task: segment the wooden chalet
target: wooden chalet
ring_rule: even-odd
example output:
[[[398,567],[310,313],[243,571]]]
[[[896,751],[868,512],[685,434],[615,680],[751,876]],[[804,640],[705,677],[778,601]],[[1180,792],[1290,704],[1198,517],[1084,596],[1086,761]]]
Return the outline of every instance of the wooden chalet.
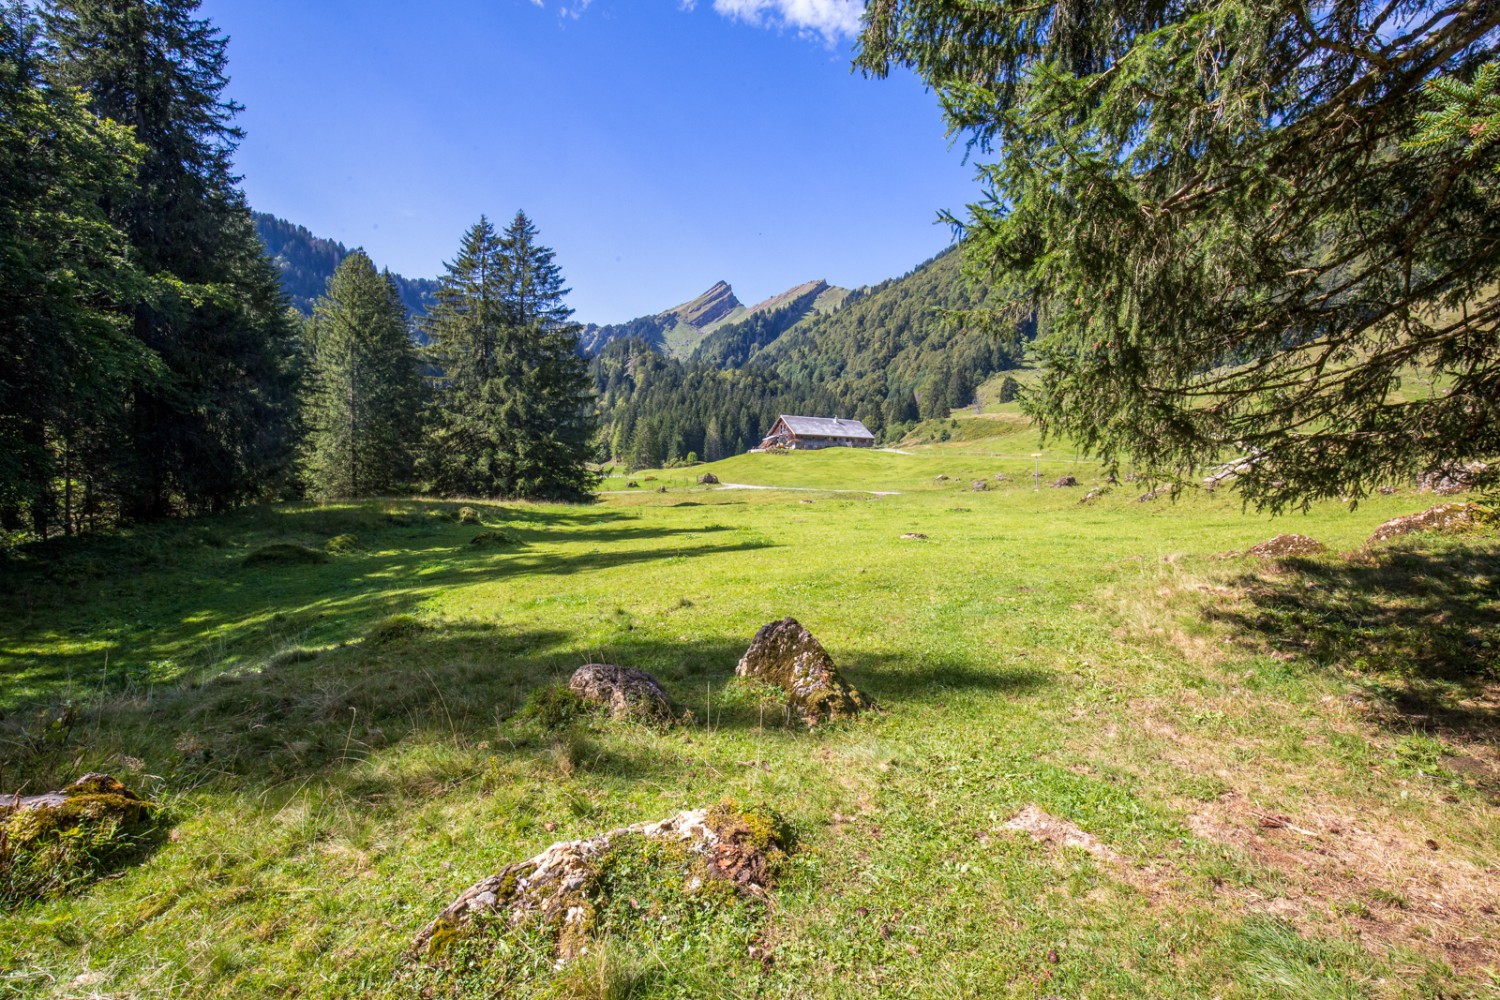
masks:
[[[813,450],[831,447],[872,448],[876,438],[861,421],[832,418],[781,415],[757,450]]]

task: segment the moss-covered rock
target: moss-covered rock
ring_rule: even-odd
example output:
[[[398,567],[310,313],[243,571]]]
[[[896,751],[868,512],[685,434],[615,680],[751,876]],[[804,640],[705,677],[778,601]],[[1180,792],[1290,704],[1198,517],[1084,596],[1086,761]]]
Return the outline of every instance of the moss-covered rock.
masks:
[[[17,795],[0,799],[0,909],[32,900],[47,898],[78,889],[128,862],[148,841],[156,826],[158,806],[142,799],[109,774],[87,774],[63,790],[27,797]]]
[[[477,525],[482,523],[479,513],[475,508],[468,506],[463,506],[457,511],[456,518],[458,523],[468,525]]]
[[[358,551],[361,547],[358,537],[352,534],[339,534],[328,540],[324,546],[325,551],[333,555],[340,555]]]
[[[277,543],[258,548],[245,557],[242,563],[245,567],[311,565],[330,562],[330,556],[326,552],[303,545],[291,543]]]
[[[365,636],[366,643],[372,645],[387,645],[405,641],[426,631],[427,627],[421,620],[410,614],[396,614],[383,619],[372,626]]]
[[[762,626],[736,668],[737,676],[753,678],[778,687],[786,692],[790,708],[811,726],[828,720],[853,717],[868,706],[868,700],[844,680],[827,651],[809,631],[793,618],[788,617]]]

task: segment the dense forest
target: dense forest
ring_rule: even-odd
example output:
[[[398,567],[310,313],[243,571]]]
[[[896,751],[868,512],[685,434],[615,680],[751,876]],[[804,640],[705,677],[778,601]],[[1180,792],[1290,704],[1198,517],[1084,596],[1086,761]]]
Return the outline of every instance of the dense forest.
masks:
[[[489,496],[580,497],[591,488],[596,416],[559,268],[524,213],[500,234],[481,218],[440,282],[411,282],[377,270],[367,256],[269,217],[253,218],[233,172],[240,106],[227,98],[226,38],[198,12],[198,0],[55,0],[41,5],[0,4],[0,210],[0,527],[0,545],[310,493],[333,498],[412,490]],[[412,311],[427,312],[413,332]]]
[[[294,308],[306,316],[311,316],[315,300],[325,292],[329,281],[338,267],[353,252],[339,242],[316,236],[304,227],[266,213],[254,212],[252,216],[256,230],[280,274],[281,286]],[[391,273],[400,300],[413,317],[425,316],[430,307],[438,283],[431,279],[412,279]]]

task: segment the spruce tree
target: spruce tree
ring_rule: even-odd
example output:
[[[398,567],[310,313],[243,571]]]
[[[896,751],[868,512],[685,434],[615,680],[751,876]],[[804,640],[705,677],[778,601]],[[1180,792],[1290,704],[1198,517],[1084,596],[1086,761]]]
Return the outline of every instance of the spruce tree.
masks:
[[[308,478],[313,493],[323,497],[360,497],[393,492],[411,483],[413,460],[420,436],[422,390],[419,360],[407,327],[407,313],[389,273],[379,274],[368,256],[356,249],[338,267],[328,283],[326,294],[316,302],[311,323],[309,390],[304,413],[309,432]]]
[[[869,0],[857,65],[878,76],[908,66],[940,95],[951,134],[965,133],[973,150],[1004,153],[980,169],[989,190],[971,206],[964,245],[969,272],[1039,319],[1043,367],[1022,399],[1047,432],[1064,435],[1114,468],[1124,459],[1161,475],[1187,480],[1216,465],[1252,503],[1275,510],[1333,498],[1361,498],[1377,487],[1441,464],[1493,457],[1500,449],[1500,148],[1494,140],[1500,10],[1494,2],[1172,3],[1138,0]],[[1491,465],[1488,482],[1500,489],[1500,465]]]
[[[35,19],[23,5],[0,4],[0,201],[0,460],[0,527],[46,537],[56,524],[70,533],[91,517],[109,452],[109,430],[118,424],[127,385],[152,381],[158,373],[150,351],[133,338],[123,306],[140,296],[143,287],[124,234],[110,224],[100,203],[128,196],[141,149],[122,126],[93,116],[79,91],[45,86]]]
[[[95,114],[130,127],[144,148],[131,192],[103,200],[110,221],[128,235],[135,261],[152,278],[153,289],[135,303],[130,315],[133,336],[162,361],[164,379],[134,382],[114,450],[119,459],[114,478],[123,514],[136,518],[220,508],[279,488],[290,470],[296,429],[293,341],[275,271],[265,256],[232,171],[231,158],[241,132],[232,124],[239,107],[222,96],[227,83],[225,39],[208,20],[195,17],[199,0],[54,0],[46,6],[46,22],[55,54],[54,81],[84,90]]]
[[[594,428],[586,366],[577,353],[576,326],[570,323],[561,274],[552,251],[536,242],[537,229],[520,213],[502,238],[484,217],[466,233],[458,255],[439,282],[435,305],[424,325],[440,375],[436,380],[437,406],[431,468],[435,488],[450,495],[539,497],[567,499],[585,496],[596,481],[588,466]]]
[[[514,491],[520,495],[572,500],[585,496],[597,485],[597,477],[589,468],[597,426],[586,363],[578,351],[578,325],[571,322],[572,310],[565,305],[566,287],[553,250],[540,244],[536,227],[524,213],[519,211],[500,239],[503,268],[502,304],[522,357],[522,432],[514,446]]]

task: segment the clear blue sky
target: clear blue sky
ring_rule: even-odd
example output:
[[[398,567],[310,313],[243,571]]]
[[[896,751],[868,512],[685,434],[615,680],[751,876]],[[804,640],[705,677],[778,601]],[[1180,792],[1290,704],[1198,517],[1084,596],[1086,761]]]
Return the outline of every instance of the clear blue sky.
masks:
[[[502,223],[523,207],[559,256],[580,321],[617,322],[670,307],[724,279],[747,305],[814,277],[853,287],[900,274],[947,245],[951,234],[933,221],[939,208],[960,209],[977,194],[972,170],[946,141],[936,99],[908,75],[879,82],[850,73],[852,0],[440,0],[423,4],[381,0],[206,0],[201,11],[230,36],[230,95],[247,106],[239,122],[249,132],[236,158],[250,204],[370,253],[376,263],[411,277],[435,276],[481,212]]]

